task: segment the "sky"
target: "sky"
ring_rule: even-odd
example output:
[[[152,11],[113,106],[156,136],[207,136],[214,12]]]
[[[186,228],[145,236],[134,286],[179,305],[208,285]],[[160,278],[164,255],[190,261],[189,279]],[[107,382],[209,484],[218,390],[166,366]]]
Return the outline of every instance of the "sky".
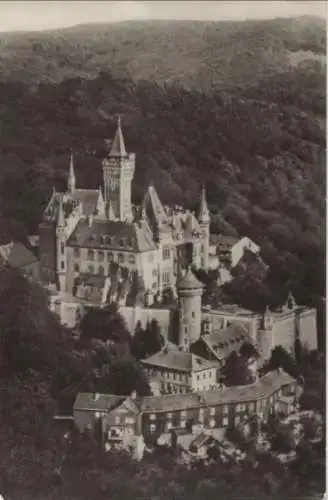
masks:
[[[327,7],[328,2],[315,0],[311,1],[299,1],[295,0],[287,1],[246,1],[193,1],[189,0],[179,1],[161,1],[157,0],[149,1],[62,1],[0,1],[0,31],[42,30],[47,29],[52,29],[94,22],[113,22],[130,20],[151,19],[227,20],[262,19],[280,17],[291,17],[303,15],[315,15],[326,17]]]

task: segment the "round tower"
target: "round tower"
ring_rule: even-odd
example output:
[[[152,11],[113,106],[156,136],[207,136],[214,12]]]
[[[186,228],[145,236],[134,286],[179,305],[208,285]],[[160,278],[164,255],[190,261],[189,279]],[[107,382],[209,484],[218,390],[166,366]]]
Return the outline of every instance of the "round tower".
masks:
[[[201,304],[203,289],[203,285],[195,276],[189,266],[185,275],[178,284],[179,312],[179,345],[183,350],[188,351],[191,343],[192,343],[199,339],[201,332]]]

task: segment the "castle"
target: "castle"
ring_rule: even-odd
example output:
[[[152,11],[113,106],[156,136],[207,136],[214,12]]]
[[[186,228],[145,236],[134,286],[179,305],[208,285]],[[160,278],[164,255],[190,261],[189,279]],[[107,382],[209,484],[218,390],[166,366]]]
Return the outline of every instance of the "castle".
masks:
[[[253,345],[261,362],[268,360],[272,350],[279,345],[293,353],[296,340],[310,349],[317,349],[316,310],[296,305],[292,295],[280,310],[267,310],[260,314],[232,305],[220,305],[214,310],[202,306],[203,285],[195,276],[191,267],[208,269],[210,254],[210,217],[204,188],[202,189],[197,214],[182,210],[164,208],[153,185],[148,186],[140,207],[133,207],[131,200],[131,185],[135,169],[135,155],[127,153],[119,119],[116,132],[107,156],[103,161],[103,186],[96,190],[77,189],[73,158],[71,157],[66,193],[54,192],[44,212],[40,228],[40,259],[41,275],[44,282],[55,284],[56,292],[52,295],[50,307],[68,327],[74,327],[90,307],[103,307],[115,301],[132,335],[138,324],[144,327],[155,318],[166,342],[172,341],[180,348],[174,353],[171,348],[144,362],[148,375],[157,381],[163,392],[185,392],[217,386],[217,378],[213,376],[213,361],[218,371],[232,351],[238,352],[244,343]],[[241,242],[243,247],[233,241],[239,259],[243,248],[252,248],[252,242],[245,237]],[[160,299],[167,289],[171,292],[171,305],[165,306]],[[260,250],[253,243],[255,254]]]
[[[204,188],[202,189],[197,216],[188,211],[164,209],[153,184],[148,186],[140,207],[134,208],[131,201],[131,185],[135,170],[135,154],[127,152],[119,117],[115,136],[107,156],[103,161],[103,186],[98,189],[79,189],[76,184],[73,156],[71,155],[66,193],[54,192],[44,212],[40,228],[40,239],[39,243],[41,266],[41,275],[44,282],[56,284],[60,291],[72,294],[77,285],[85,281],[86,276],[108,277],[112,269],[123,268],[130,282],[137,276],[138,282],[146,292],[149,302],[156,294],[160,294],[166,289],[175,289],[176,281],[187,262],[192,262],[195,266],[207,269],[209,257],[209,239],[210,217]]]

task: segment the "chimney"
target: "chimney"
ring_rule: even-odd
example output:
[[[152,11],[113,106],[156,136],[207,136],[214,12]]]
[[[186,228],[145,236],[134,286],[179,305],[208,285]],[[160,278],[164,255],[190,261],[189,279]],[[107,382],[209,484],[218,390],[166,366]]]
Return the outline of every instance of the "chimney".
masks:
[[[132,400],[136,400],[137,396],[137,392],[135,390],[131,392],[130,397]]]

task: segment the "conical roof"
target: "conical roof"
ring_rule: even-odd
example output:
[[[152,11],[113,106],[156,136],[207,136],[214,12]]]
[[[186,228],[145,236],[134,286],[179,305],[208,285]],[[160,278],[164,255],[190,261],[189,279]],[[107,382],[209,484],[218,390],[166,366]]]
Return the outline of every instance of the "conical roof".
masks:
[[[179,289],[199,289],[204,287],[204,286],[195,276],[192,271],[190,267],[189,266],[187,272],[185,275],[181,280],[178,286]]]
[[[197,217],[198,215],[198,220],[202,222],[208,222],[209,220],[209,212],[207,204],[205,188],[203,187],[202,187],[200,203],[199,205],[198,212]]]
[[[114,139],[111,148],[109,155],[111,157],[119,157],[126,156],[127,154],[123,135],[121,125],[121,120],[119,116],[118,118],[117,127]]]

